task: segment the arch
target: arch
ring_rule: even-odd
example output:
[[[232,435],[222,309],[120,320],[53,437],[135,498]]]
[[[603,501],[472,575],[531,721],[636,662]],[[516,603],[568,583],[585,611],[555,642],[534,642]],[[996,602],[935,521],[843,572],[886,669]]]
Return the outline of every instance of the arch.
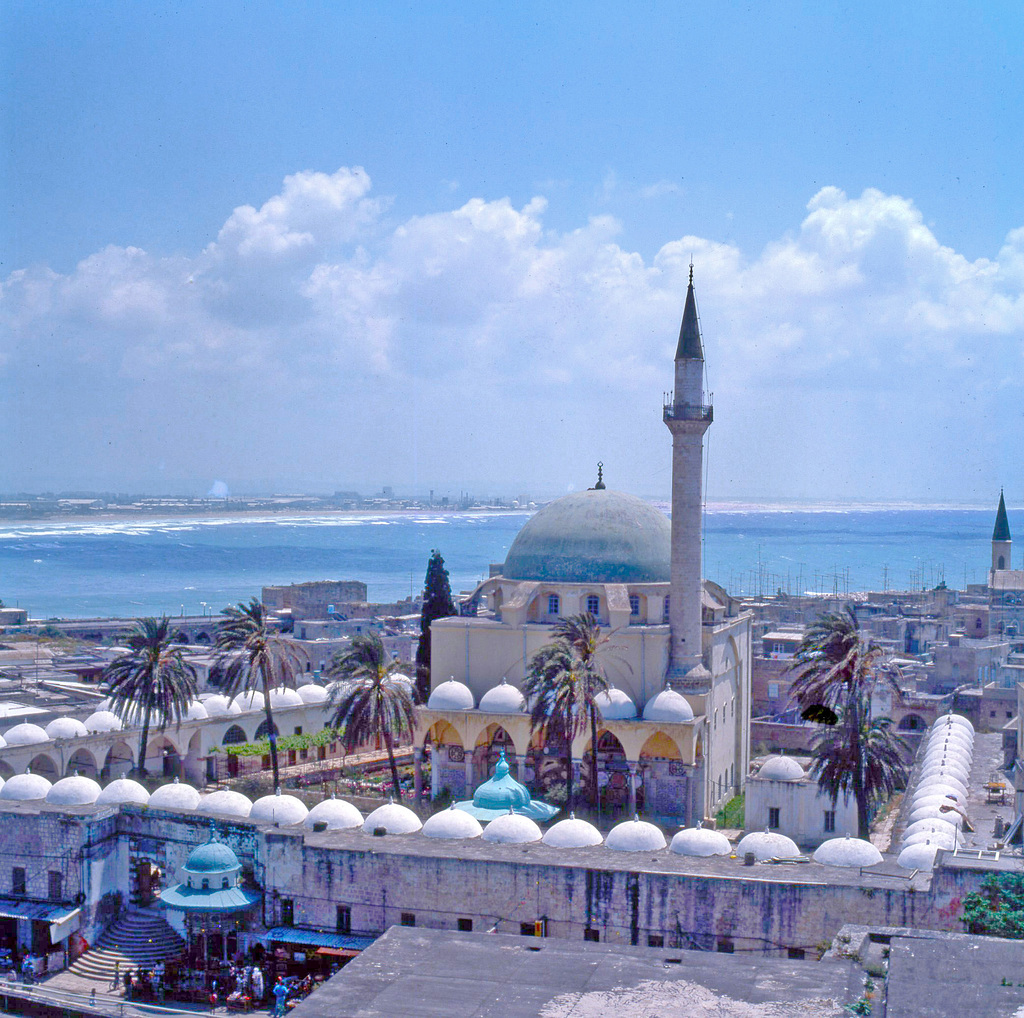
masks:
[[[669,760],[682,760],[682,754],[678,745],[674,739],[658,729],[647,740],[641,750],[640,757],[655,758]]]
[[[268,721],[264,719],[256,730],[253,741],[258,741],[269,738],[270,728]],[[275,722],[273,728],[275,736],[279,736],[280,732],[279,728]]]
[[[197,644],[210,645],[212,642],[210,635],[206,631],[201,631],[196,635],[195,642]]]
[[[614,733],[606,728],[599,728],[597,737],[598,781],[602,806],[624,808],[629,802],[629,764],[627,754],[622,743]],[[580,793],[587,802],[591,801],[591,766],[592,744],[588,737],[582,754],[580,772]]]
[[[514,775],[517,753],[514,740],[504,727],[497,723],[490,723],[477,734],[473,750],[473,765],[474,773],[480,780],[484,780],[492,775],[503,750]]]
[[[181,758],[176,744],[164,734],[162,733],[148,743],[146,754],[147,767],[151,772],[162,773],[165,778],[169,778],[181,775]]]
[[[926,730],[927,724],[921,716],[913,713],[908,713],[901,718],[898,724],[898,730],[912,732]]]
[[[69,759],[65,773],[70,776],[76,772],[87,777],[96,778],[98,771],[96,760],[92,753],[83,747],[76,750]]]
[[[640,753],[640,768],[643,780],[644,800],[648,811],[658,816],[673,817],[679,820],[687,816],[688,781],[687,772],[678,743],[663,731],[655,730],[646,741]]]
[[[34,757],[30,763],[29,768],[34,774],[38,774],[53,782],[59,779],[60,775],[57,765],[48,754],[42,753]]]
[[[455,744],[462,746],[464,741],[455,728],[448,722],[444,720],[439,720],[430,727],[426,735],[434,745],[451,745]]]
[[[242,744],[248,742],[248,738],[243,728],[237,724],[232,724],[224,733],[221,739],[222,745],[229,745]]]
[[[5,781],[14,775],[14,768],[5,760],[0,760],[0,775]]]
[[[189,639],[188,635],[184,630],[179,630],[172,636],[171,642],[178,644],[189,644]]]
[[[997,567],[998,570],[1002,570],[1005,569],[1005,557],[1002,555],[998,556]]]
[[[124,740],[118,740],[112,744],[108,752],[101,770],[101,779],[106,780],[127,775],[134,765],[135,755],[130,746]]]
[[[581,600],[583,610],[590,613],[599,621],[602,617],[603,599],[600,591],[589,590],[584,595]]]

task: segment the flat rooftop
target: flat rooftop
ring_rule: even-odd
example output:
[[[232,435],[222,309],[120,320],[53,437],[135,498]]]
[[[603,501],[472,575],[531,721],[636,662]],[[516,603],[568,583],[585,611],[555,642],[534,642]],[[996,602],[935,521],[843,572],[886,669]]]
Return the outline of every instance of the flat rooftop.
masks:
[[[787,961],[750,954],[724,954],[668,949],[624,947],[550,939],[393,927],[291,1012],[294,1018],[520,1018],[598,1018],[603,1015],[618,1018],[689,1018],[838,1018],[849,1013],[842,1006],[861,997],[862,971],[849,961]]]

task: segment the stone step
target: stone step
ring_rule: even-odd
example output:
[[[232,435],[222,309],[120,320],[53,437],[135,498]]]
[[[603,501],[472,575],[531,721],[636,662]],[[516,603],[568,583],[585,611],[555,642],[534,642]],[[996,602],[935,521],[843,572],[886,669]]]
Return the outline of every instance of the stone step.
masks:
[[[115,970],[122,974],[129,969],[152,968],[159,962],[178,957],[184,949],[184,942],[160,914],[132,912],[120,920],[101,935],[95,946],[85,953],[70,966],[71,972],[84,978],[111,983]]]

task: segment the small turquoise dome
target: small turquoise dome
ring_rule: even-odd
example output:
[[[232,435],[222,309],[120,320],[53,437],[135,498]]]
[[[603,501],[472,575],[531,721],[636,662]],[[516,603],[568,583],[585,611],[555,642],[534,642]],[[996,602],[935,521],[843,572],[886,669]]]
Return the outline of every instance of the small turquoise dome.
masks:
[[[509,766],[502,750],[492,778],[478,786],[473,796],[473,805],[478,808],[507,810],[512,807],[521,809],[531,804],[531,795],[527,788],[509,776]]]
[[[665,514],[640,498],[611,490],[597,489],[574,493],[555,500],[536,513],[523,527],[513,542],[504,564],[503,575],[508,579],[582,583],[638,583],[669,582],[670,576],[671,540],[670,522]]]
[[[190,854],[184,868],[187,872],[198,873],[218,873],[240,869],[240,864],[236,855],[227,845],[217,842],[210,842],[199,846]]]

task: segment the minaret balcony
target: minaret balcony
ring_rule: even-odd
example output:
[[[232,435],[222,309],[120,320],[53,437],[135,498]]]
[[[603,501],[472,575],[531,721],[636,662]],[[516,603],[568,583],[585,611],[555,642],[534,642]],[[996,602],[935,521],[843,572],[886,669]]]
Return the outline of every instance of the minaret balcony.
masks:
[[[697,421],[709,423],[713,421],[713,405],[696,404],[681,402],[674,402],[670,397],[666,397],[663,409],[663,420],[668,421]]]

